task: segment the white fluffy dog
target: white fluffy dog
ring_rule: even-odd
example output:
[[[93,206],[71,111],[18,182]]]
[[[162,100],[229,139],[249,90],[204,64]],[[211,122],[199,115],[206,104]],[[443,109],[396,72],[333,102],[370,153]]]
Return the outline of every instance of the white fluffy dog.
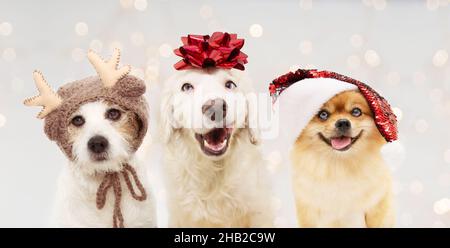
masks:
[[[146,193],[147,199],[143,201],[134,200],[125,182],[120,183],[121,193],[121,214],[126,227],[156,227],[156,219],[153,195],[147,179],[147,170],[138,154],[131,153],[131,146],[137,131],[137,121],[135,115],[107,102],[98,101],[84,104],[78,111],[73,114],[68,131],[73,147],[73,153],[75,160],[70,162],[68,166],[64,166],[58,182],[54,224],[63,227],[108,227],[112,225],[111,219],[113,214],[116,200],[112,191],[105,193],[110,195],[105,198],[104,207],[100,210],[96,204],[98,200],[98,189],[104,178],[105,173],[120,172],[124,169],[123,165],[127,163],[134,168]],[[135,194],[143,194],[137,190]]]
[[[211,69],[194,69],[185,71],[179,71],[169,79],[164,86],[161,110],[161,137],[165,145],[164,166],[167,172],[169,216],[169,226],[174,227],[267,227],[273,225],[272,212],[268,203],[269,193],[266,183],[262,156],[257,145],[259,138],[255,122],[256,114],[255,101],[251,101],[253,96],[251,83],[245,73],[237,70]]]

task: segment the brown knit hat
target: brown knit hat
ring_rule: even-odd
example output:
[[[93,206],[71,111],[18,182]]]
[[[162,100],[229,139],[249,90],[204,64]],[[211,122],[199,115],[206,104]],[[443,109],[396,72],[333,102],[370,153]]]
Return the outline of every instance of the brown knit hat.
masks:
[[[117,69],[120,58],[120,51],[115,48],[112,58],[106,62],[93,51],[89,51],[88,56],[89,60],[96,70],[99,75],[72,82],[64,85],[55,93],[45,80],[43,76],[39,71],[35,71],[33,74],[36,85],[40,93],[39,95],[25,100],[24,104],[28,106],[42,106],[43,110],[39,113],[38,118],[45,119],[45,132],[49,139],[56,142],[70,160],[74,159],[72,152],[72,144],[70,144],[67,130],[70,123],[70,117],[79,107],[85,103],[100,100],[104,100],[118,105],[128,111],[134,112],[139,118],[141,123],[138,137],[138,141],[133,149],[136,151],[141,144],[148,128],[148,107],[143,95],[146,89],[144,81],[136,77],[129,75],[130,70],[130,66],[125,66]]]

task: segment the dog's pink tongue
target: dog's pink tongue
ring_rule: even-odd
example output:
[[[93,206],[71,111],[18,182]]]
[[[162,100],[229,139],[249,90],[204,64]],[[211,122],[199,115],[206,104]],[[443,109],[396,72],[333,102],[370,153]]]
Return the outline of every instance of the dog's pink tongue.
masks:
[[[333,148],[339,150],[344,148],[351,144],[351,138],[349,137],[341,137],[337,138],[332,138],[331,140],[331,144]]]

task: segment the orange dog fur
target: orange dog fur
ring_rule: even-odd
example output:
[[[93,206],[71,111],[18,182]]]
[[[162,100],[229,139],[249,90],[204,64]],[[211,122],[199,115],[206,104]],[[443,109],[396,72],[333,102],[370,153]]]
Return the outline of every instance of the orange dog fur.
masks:
[[[298,224],[302,227],[392,227],[395,222],[395,215],[393,205],[390,173],[381,156],[381,148],[386,142],[375,125],[372,112],[363,96],[357,91],[345,91],[335,96],[323,105],[321,110],[309,123],[299,135],[291,152],[291,157],[293,168],[293,183],[297,212]]]

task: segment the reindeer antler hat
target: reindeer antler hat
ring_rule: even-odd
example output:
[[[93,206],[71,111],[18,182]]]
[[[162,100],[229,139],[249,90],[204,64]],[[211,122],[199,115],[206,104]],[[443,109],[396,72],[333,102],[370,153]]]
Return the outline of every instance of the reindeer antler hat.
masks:
[[[115,48],[111,60],[104,60],[91,49],[88,53],[88,59],[94,67],[98,75],[75,81],[64,85],[55,93],[51,88],[44,78],[41,72],[37,71],[33,73],[34,80],[39,91],[39,95],[25,100],[24,104],[28,106],[43,106],[43,110],[39,113],[38,118],[45,119],[45,132],[49,139],[56,142],[69,159],[73,160],[72,146],[68,140],[69,137],[67,131],[70,121],[71,116],[82,104],[99,100],[105,100],[111,102],[137,114],[141,122],[137,145],[132,149],[137,150],[142,142],[148,127],[148,117],[147,104],[143,97],[146,89],[144,81],[128,74],[131,69],[129,65],[118,68],[120,57],[120,50]]]
[[[42,106],[43,110],[38,114],[38,118],[45,119],[45,132],[49,139],[56,142],[70,160],[75,160],[72,151],[72,147],[67,130],[70,122],[71,115],[84,103],[102,100],[108,101],[118,105],[127,110],[135,113],[138,117],[140,121],[139,133],[135,147],[131,147],[136,151],[141,144],[148,128],[148,107],[143,95],[146,89],[144,81],[128,74],[131,70],[129,65],[118,68],[120,57],[120,51],[116,48],[110,60],[104,60],[93,51],[88,51],[88,59],[94,67],[98,75],[73,82],[64,85],[55,93],[45,80],[41,72],[37,71],[33,72],[33,77],[40,94],[34,97],[25,100],[24,104],[28,106]],[[115,197],[113,215],[113,227],[124,227],[124,219],[121,210],[120,204],[122,195],[121,192],[122,188],[119,176],[122,174],[129,190],[133,198],[139,201],[143,201],[147,199],[147,194],[140,181],[134,168],[127,163],[123,163],[123,169],[119,172],[107,172],[98,188],[96,202],[98,210],[104,207],[108,190],[112,187]],[[132,184],[132,179],[141,194],[139,196],[135,191]]]

